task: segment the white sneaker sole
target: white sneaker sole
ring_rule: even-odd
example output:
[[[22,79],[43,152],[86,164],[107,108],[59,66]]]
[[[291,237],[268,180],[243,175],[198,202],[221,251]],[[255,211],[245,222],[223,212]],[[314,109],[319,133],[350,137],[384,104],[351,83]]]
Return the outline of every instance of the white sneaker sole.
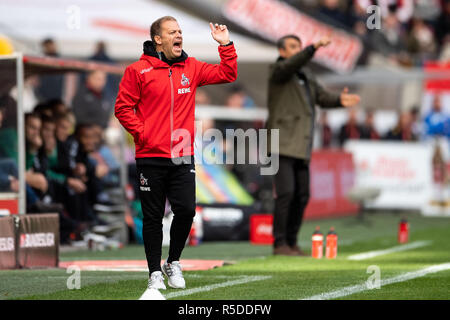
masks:
[[[168,278],[168,284],[171,288],[178,289],[185,289],[186,286],[185,285],[181,286],[174,285],[171,280],[169,276],[166,273],[163,267],[162,270],[162,271],[164,275]]]

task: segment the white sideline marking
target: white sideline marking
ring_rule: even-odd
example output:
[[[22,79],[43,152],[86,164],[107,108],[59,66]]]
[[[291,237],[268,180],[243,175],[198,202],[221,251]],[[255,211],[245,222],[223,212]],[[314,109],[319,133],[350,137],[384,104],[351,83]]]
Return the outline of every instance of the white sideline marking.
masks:
[[[201,292],[205,292],[213,290],[218,288],[222,288],[232,286],[243,284],[256,281],[266,280],[271,278],[271,276],[244,276],[242,278],[215,284],[189,289],[184,290],[170,293],[164,296],[167,299],[189,295]]]
[[[415,271],[409,272],[390,278],[380,281],[380,286],[383,286],[395,283],[402,282],[425,276],[425,275],[442,271],[449,270],[450,268],[450,262],[441,264],[435,265],[422,269]],[[334,299],[350,295],[364,291],[369,290],[373,290],[368,287],[367,283],[357,285],[345,287],[341,289],[309,297],[301,300],[323,300]]]
[[[433,241],[418,241],[407,244],[398,246],[382,250],[378,250],[361,253],[348,256],[347,259],[350,260],[354,260],[356,261],[368,259],[378,256],[388,254],[395,252],[405,251],[430,245]]]

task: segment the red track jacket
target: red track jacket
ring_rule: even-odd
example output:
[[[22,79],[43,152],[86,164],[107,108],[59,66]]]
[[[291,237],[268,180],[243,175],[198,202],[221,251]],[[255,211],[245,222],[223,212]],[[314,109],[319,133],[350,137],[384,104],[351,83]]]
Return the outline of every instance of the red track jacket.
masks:
[[[140,60],[128,66],[121,81],[115,107],[115,116],[125,128],[134,138],[136,150],[136,158],[158,157],[171,158],[194,155],[194,146],[195,95],[197,86],[233,82],[237,77],[237,55],[233,44],[226,46],[219,46],[220,64],[216,65],[201,62],[191,57],[181,62],[174,63],[171,67],[165,62],[155,57],[143,54]]]

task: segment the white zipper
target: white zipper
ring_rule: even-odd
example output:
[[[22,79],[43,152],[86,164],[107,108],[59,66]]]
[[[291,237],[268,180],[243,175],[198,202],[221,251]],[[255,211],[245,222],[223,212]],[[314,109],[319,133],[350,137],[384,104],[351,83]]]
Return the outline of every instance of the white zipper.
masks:
[[[169,68],[169,75],[171,90],[171,101],[170,120],[170,124],[171,128],[170,135],[170,149],[171,157],[172,159],[173,145],[173,141],[172,137],[173,131],[173,117],[174,99],[174,94],[173,81],[171,76],[172,74],[172,70],[173,69]]]

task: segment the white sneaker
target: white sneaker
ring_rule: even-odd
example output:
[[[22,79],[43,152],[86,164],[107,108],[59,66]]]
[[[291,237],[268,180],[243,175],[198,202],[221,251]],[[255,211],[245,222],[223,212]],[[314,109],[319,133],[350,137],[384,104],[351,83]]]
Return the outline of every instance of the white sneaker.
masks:
[[[163,264],[162,269],[163,273],[168,277],[168,285],[173,288],[184,289],[185,287],[185,281],[182,274],[182,267],[179,261],[174,261],[171,263],[167,263],[167,261]]]
[[[161,271],[154,271],[151,275],[149,280],[148,281],[148,289],[159,289],[166,290],[166,287],[164,283],[164,278]]]

